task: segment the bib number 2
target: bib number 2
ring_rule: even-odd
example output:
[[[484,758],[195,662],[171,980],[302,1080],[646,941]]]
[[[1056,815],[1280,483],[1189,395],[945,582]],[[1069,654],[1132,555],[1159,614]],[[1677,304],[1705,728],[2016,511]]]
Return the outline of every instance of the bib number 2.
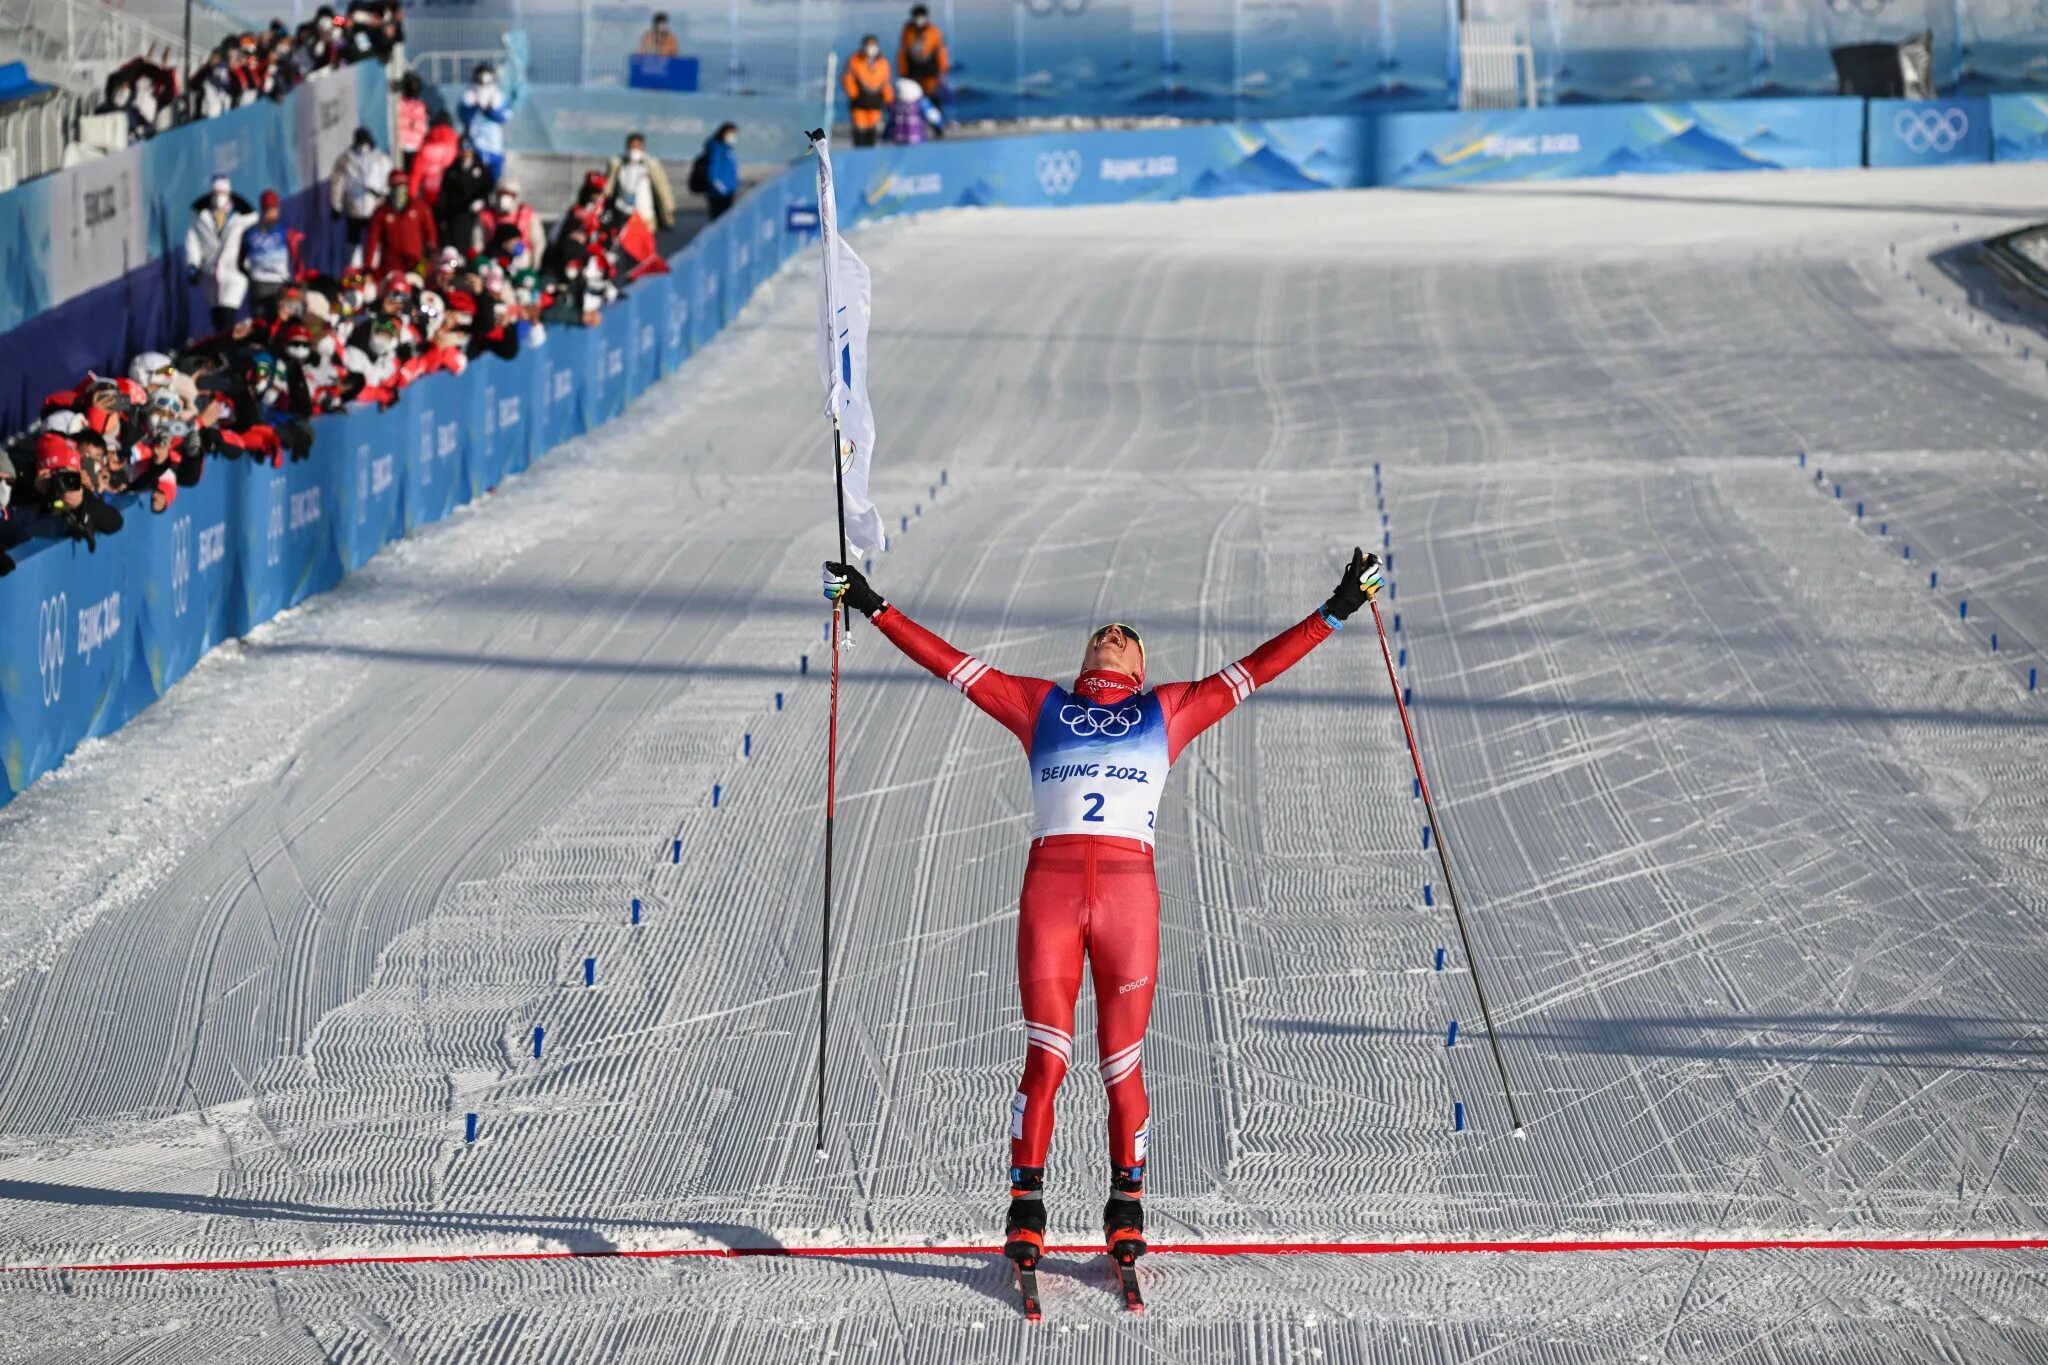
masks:
[[[1101,811],[1105,801],[1104,796],[1098,793],[1085,793],[1082,799],[1089,804],[1081,818],[1085,821],[1099,823],[1104,821]]]

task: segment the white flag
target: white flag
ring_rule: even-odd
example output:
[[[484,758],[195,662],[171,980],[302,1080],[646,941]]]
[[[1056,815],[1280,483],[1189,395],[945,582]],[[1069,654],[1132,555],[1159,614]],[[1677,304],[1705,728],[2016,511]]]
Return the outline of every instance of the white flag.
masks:
[[[827,398],[826,413],[837,422],[844,489],[845,531],[851,554],[879,549],[884,535],[881,516],[867,495],[876,427],[867,392],[867,350],[871,279],[866,265],[838,233],[828,140],[821,138],[813,144],[818,163],[819,222],[823,263],[820,302],[820,363]]]

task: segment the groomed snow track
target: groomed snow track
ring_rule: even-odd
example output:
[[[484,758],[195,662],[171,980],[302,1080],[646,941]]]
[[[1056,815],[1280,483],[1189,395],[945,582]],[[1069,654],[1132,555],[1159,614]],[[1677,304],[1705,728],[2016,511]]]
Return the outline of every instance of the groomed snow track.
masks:
[[[810,1122],[826,654],[815,567],[831,544],[807,272],[786,272],[735,330],[621,421],[203,666],[155,709],[0,812],[0,1259],[0,1291],[5,1360],[1621,1361],[2048,1360],[2048,1174],[2037,1133],[2048,1038],[2048,694],[2026,688],[2048,649],[2048,461],[2040,452],[2048,347],[1971,315],[1930,255],[2033,217],[2048,168],[1605,181],[1458,193],[1374,192],[1049,213],[971,211],[882,226],[859,239],[874,268],[886,595],[994,665],[1063,676],[1097,620],[1142,622],[1158,677],[1211,671],[1319,602],[1350,544],[1390,547],[1408,682],[1530,1129],[1511,1139],[1444,903],[1370,629],[1346,631],[1189,751],[1161,817],[1162,985],[1147,1055],[1158,1239],[1258,1249],[1146,1259],[1147,1317],[1124,1316],[1099,1256],[1048,1260],[1043,1324],[1023,1324],[989,1240],[1020,1040],[1011,949],[1026,786],[1013,740],[862,627],[849,658],[827,1160],[813,1160]],[[1053,1240],[1084,1244],[1102,1196],[1102,1097],[1077,1065],[1052,1153]],[[1346,1254],[1424,1240],[1466,1255]]]

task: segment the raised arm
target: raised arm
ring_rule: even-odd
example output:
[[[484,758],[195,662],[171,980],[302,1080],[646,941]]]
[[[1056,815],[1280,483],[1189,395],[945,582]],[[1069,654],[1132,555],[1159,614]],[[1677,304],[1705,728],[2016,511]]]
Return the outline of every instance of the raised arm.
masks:
[[[1287,670],[1342,627],[1350,615],[1378,592],[1382,582],[1376,557],[1357,549],[1336,590],[1321,608],[1258,647],[1249,654],[1199,681],[1163,684],[1156,689],[1167,724],[1168,760],[1174,762],[1185,745],[1225,716],[1255,691]]]
[[[858,570],[839,562],[825,565],[825,595],[864,612],[880,632],[912,660],[957,688],[976,706],[1005,726],[1028,748],[1039,709],[1054,685],[1050,681],[1007,674],[956,648],[879,597]]]

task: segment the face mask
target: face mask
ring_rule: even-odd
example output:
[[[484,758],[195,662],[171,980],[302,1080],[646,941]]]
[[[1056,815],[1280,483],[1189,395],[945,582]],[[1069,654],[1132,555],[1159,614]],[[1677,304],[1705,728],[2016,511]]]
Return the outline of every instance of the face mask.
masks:
[[[516,201],[511,195],[500,195],[497,199],[497,208],[500,213],[509,214],[514,210]]]
[[[871,60],[876,58],[881,54],[878,46],[868,46],[863,49],[864,55]]]
[[[318,22],[317,27],[319,34],[324,37],[330,34],[332,30],[332,25],[330,21],[323,19]]]
[[[113,102],[118,106],[126,106],[131,102],[132,92],[125,88],[114,91]]]
[[[394,189],[391,194],[391,201],[394,208],[403,209],[409,204],[409,192],[402,189]]]
[[[919,16],[913,19],[913,26],[920,30],[924,29],[928,23],[927,17]]]
[[[370,351],[374,356],[381,357],[388,355],[393,349],[395,344],[392,338],[386,334],[379,333],[372,336],[369,343]]]
[[[644,149],[636,147],[628,150],[627,155],[628,161],[634,164],[644,163],[645,157]]]
[[[215,191],[212,196],[212,204],[216,210],[224,210],[229,206],[230,196],[227,192]]]
[[[488,73],[477,75],[476,84],[480,90],[489,90],[495,84],[495,77]]]
[[[310,348],[302,346],[287,347],[287,355],[294,361],[303,363],[309,359],[311,355]]]

